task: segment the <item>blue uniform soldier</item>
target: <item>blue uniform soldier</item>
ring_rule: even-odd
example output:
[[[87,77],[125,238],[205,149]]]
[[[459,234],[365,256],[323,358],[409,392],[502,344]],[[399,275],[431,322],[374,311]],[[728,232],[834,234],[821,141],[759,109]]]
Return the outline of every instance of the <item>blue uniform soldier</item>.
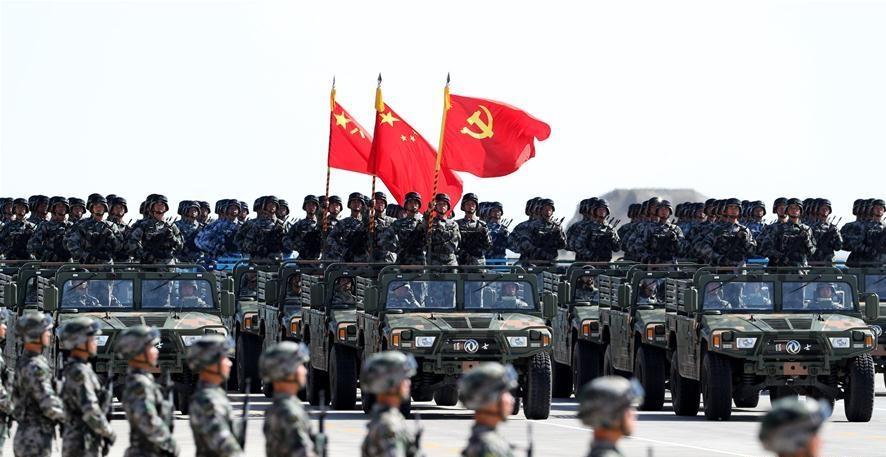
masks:
[[[197,263],[202,261],[202,253],[196,244],[196,237],[201,228],[201,223],[197,220],[200,214],[201,208],[197,201],[185,200],[179,203],[178,213],[181,218],[173,223],[181,235],[182,240],[182,244],[175,254],[176,258],[181,262],[186,263]]]
[[[222,201],[220,205],[224,209],[217,220],[208,224],[204,229],[199,232],[195,238],[195,243],[197,247],[205,253],[209,259],[214,260],[228,254],[236,253],[237,251],[234,241],[239,226],[237,220],[240,210],[240,205],[236,200],[228,199]]]

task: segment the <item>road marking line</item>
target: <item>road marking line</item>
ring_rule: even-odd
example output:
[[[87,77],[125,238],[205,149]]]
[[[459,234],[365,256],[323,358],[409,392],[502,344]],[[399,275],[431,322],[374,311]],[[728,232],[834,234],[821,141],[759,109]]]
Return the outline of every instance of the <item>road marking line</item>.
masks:
[[[633,436],[624,438],[628,440],[634,440],[664,445],[673,446],[727,455],[745,457],[749,454],[742,454],[726,451],[714,449],[671,442]],[[591,431],[590,428],[565,425],[545,422],[546,421],[531,420],[531,422],[570,429],[574,430]]]

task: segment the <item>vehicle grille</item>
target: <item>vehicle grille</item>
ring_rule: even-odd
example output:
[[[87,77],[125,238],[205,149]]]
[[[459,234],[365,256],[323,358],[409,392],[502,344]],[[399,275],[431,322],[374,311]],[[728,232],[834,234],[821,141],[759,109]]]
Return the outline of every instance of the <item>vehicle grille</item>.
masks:
[[[811,329],[812,325],[812,319],[804,318],[802,319],[790,319],[789,321],[792,328],[796,330],[807,330]]]
[[[175,356],[178,352],[177,346],[170,336],[165,334],[161,335],[160,342],[158,349],[161,356]]]
[[[776,330],[789,330],[790,328],[786,319],[762,319],[762,321],[772,328]]]
[[[158,316],[147,316],[143,318],[146,326],[162,327],[166,321],[166,317]]]
[[[127,317],[123,316],[125,317],[118,317],[118,319],[121,323],[127,327],[130,327],[143,324],[142,323],[142,319],[139,317]]]
[[[444,317],[443,320],[451,327],[455,329],[467,329],[471,328],[466,318],[464,317]]]
[[[484,329],[489,328],[490,324],[492,320],[491,318],[471,318],[470,323],[471,327],[475,329]]]

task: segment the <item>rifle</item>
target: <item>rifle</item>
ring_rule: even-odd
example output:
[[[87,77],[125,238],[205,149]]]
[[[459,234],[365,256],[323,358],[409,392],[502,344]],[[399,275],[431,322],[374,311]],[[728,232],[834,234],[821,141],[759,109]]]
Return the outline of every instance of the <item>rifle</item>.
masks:
[[[167,402],[169,403],[170,413],[170,417],[167,418],[169,422],[170,433],[174,427],[174,415],[175,411],[174,400],[174,384],[172,383],[170,370],[168,368],[164,373],[164,383],[166,390]]]
[[[527,421],[528,444],[527,445],[527,454],[526,452],[527,457],[533,457],[534,451],[533,425],[531,421]]]
[[[112,371],[112,376],[111,376],[107,386],[107,396],[105,400],[106,402],[103,408],[104,415],[110,421],[113,414],[113,403],[115,374]],[[106,438],[102,438],[102,455],[106,457],[109,453],[112,446],[111,441]]]
[[[245,388],[244,390],[245,394],[242,408],[240,432],[238,436],[238,440],[241,450],[245,450],[247,427],[247,422],[250,411],[251,378],[247,377],[245,381]]]
[[[416,455],[421,455],[421,439],[423,432],[423,428],[421,420],[421,414],[417,412],[414,413],[415,423],[415,441]]]
[[[325,420],[327,413],[327,409],[325,399],[325,391],[321,391],[319,397],[320,403],[320,407],[318,419],[318,433],[315,437],[315,449],[319,457],[327,457],[327,438],[325,432]]]

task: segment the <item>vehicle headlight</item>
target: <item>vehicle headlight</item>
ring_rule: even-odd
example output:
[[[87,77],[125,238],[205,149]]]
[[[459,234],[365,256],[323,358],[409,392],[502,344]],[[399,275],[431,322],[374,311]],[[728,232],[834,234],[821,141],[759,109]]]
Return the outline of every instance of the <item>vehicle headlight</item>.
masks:
[[[847,337],[830,337],[829,339],[830,343],[833,348],[850,348],[850,339]]]
[[[880,337],[882,335],[883,331],[882,327],[878,325],[871,325],[870,327],[872,331],[874,334],[874,338],[876,339]]]
[[[415,347],[420,348],[429,348],[433,346],[436,338],[435,336],[417,336],[415,339]]]
[[[757,338],[755,337],[740,337],[736,339],[736,347],[739,349],[752,349],[755,345]]]
[[[198,341],[202,336],[203,335],[182,335],[181,337],[183,344],[187,347],[191,346],[194,342]]]
[[[507,337],[508,344],[512,347],[528,347],[528,338],[525,336],[513,336],[511,337]]]
[[[105,346],[109,338],[109,335],[99,335],[95,337],[96,344],[100,347]]]

